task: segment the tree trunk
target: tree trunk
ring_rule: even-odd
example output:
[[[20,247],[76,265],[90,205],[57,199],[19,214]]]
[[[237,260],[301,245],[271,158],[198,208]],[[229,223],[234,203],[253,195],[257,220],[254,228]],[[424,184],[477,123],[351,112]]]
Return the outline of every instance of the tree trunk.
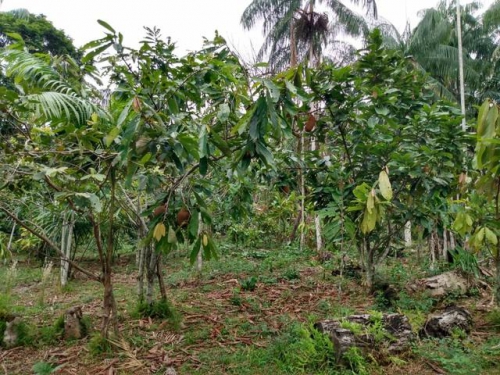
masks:
[[[300,201],[301,208],[300,232],[300,249],[304,249],[305,237],[305,192],[304,159],[304,130],[302,130],[300,136],[300,152],[302,164],[300,171],[300,180],[301,202]]]
[[[429,249],[431,261],[430,268],[432,271],[435,267],[436,258],[435,249],[435,240],[434,231],[432,231],[430,236],[429,243]]]
[[[203,251],[201,248],[197,255],[197,266],[196,264],[197,272],[200,273],[201,273],[203,264],[202,251]],[[198,213],[198,237],[200,237],[203,231],[203,225],[202,220],[201,213],[202,212]]]
[[[374,255],[373,248],[371,248],[369,238],[365,238],[365,251],[366,259],[365,270],[367,286],[371,289],[373,288],[374,282],[375,271],[374,264]]]
[[[495,293],[494,298],[495,296],[497,306],[500,306],[500,241],[497,245],[497,254],[495,258],[496,274],[496,278]]]
[[[450,246],[450,250],[454,251],[456,247],[456,243],[455,238],[453,232],[450,232],[449,235]]]
[[[14,222],[13,225],[9,239],[7,247],[7,252],[10,252],[12,244],[15,231],[17,224],[18,223]]]
[[[166,300],[167,299],[167,295],[166,288],[163,277],[162,268],[162,258],[160,253],[157,258],[157,275],[160,292],[160,293],[162,300]]]
[[[117,312],[116,301],[114,296],[114,292],[112,282],[111,271],[111,267],[110,262],[105,269],[107,270],[103,276],[104,295],[103,310],[103,320],[102,327],[101,331],[102,337],[108,337],[109,330],[111,327],[116,334],[118,331],[116,323]]]
[[[67,259],[71,259],[71,254],[73,234],[74,222],[74,212],[72,211],[70,212],[66,212],[63,217],[63,222],[61,234],[61,250],[65,256],[61,258],[60,278],[61,286],[64,287],[67,285],[70,273],[70,264]]]
[[[142,301],[144,297],[144,282],[145,268],[147,256],[149,249],[152,246],[149,244],[139,248],[138,253],[138,265],[137,288],[137,293],[139,301]]]
[[[442,255],[442,259],[445,263],[448,257],[448,233],[446,228],[444,228],[443,231],[443,242]]]
[[[146,272],[147,283],[146,290],[146,304],[153,304],[154,288],[154,280],[157,275],[157,255],[150,245],[149,253],[150,251],[150,255],[147,263]]]
[[[317,250],[318,254],[321,253],[323,245],[322,240],[321,220],[317,213],[316,215],[315,213],[315,217],[314,219],[315,223],[316,239]],[[317,146],[316,141],[317,140],[313,137],[311,140],[311,151],[315,151]]]
[[[407,221],[405,225],[404,233],[405,247],[407,247],[407,248],[412,246],[412,226],[411,221]]]

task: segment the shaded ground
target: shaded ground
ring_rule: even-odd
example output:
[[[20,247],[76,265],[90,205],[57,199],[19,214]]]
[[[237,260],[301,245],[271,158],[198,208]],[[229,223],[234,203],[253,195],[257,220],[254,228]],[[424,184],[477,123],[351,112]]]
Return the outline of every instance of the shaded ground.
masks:
[[[369,295],[358,278],[332,276],[332,270],[337,268],[335,259],[323,264],[314,259],[314,254],[290,249],[280,249],[275,251],[257,250],[245,252],[223,251],[220,260],[207,263],[202,274],[198,276],[185,258],[175,254],[171,256],[165,269],[170,301],[183,318],[179,328],[175,328],[167,321],[131,318],[135,303],[135,283],[134,258],[122,258],[115,270],[114,281],[120,313],[120,328],[124,339],[114,342],[115,352],[107,355],[95,356],[88,351],[88,338],[74,342],[13,348],[9,350],[0,349],[0,369],[6,374],[31,374],[33,364],[41,361],[61,365],[59,374],[164,374],[166,367],[174,367],[179,374],[290,374],[276,361],[275,341],[295,322],[309,322],[324,318],[342,317],[354,313],[379,308],[380,301]],[[500,338],[484,320],[483,306],[489,297],[486,291],[478,290],[476,295],[460,302],[473,310],[476,324],[475,330],[466,344],[471,346],[470,355],[461,347],[453,347],[458,341],[443,342],[438,348],[451,348],[441,357],[450,357],[450,365],[434,358],[438,350],[433,347],[434,343],[420,343],[413,351],[384,366],[370,363],[369,373],[392,374],[421,374],[452,373],[442,367],[455,369],[455,363],[470,373],[500,373],[488,363],[500,360]],[[26,320],[40,327],[51,325],[69,306],[81,305],[85,315],[90,316],[96,329],[99,323],[102,289],[99,285],[78,275],[64,292],[57,285],[57,270],[53,270],[49,281],[41,283],[41,270],[20,266],[10,292],[15,311]],[[401,282],[424,273],[413,265],[406,265],[407,260],[397,260],[397,267],[391,268],[387,275],[394,282]],[[426,311],[432,309],[427,301],[405,301],[402,297],[398,307],[411,315],[413,322],[421,323]],[[484,356],[475,353],[474,348],[484,347]],[[6,287],[7,269],[2,268],[3,282]],[[475,361],[482,361],[476,366],[477,372],[466,370],[475,367]],[[250,289],[255,280],[255,290],[242,290],[245,286]],[[329,369],[323,373],[336,373]]]

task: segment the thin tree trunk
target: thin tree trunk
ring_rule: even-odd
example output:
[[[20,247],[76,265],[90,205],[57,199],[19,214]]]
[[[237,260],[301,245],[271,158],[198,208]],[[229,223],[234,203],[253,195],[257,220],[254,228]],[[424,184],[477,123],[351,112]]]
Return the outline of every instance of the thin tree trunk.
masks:
[[[107,338],[109,333],[109,327],[113,328],[114,334],[118,335],[119,333],[117,325],[117,310],[116,301],[114,295],[112,280],[112,262],[115,245],[114,238],[114,219],[116,207],[116,171],[111,167],[110,174],[110,181],[111,185],[110,194],[111,195],[110,200],[108,222],[108,228],[106,248],[106,252],[102,254],[101,259],[103,270],[104,300],[103,305],[104,312],[103,317],[102,336]],[[98,229],[96,239],[100,242],[100,228]]]
[[[429,250],[431,259],[431,263],[430,268],[432,271],[435,267],[436,258],[435,253],[435,243],[434,230],[431,234],[429,241]]]
[[[144,284],[145,266],[147,257],[148,249],[152,246],[149,244],[139,247],[138,254],[138,265],[137,288],[137,293],[139,301],[142,301],[144,298]],[[139,232],[142,234],[142,231]]]
[[[300,233],[300,249],[304,249],[305,237],[305,187],[304,164],[304,131],[302,129],[300,137],[300,152],[302,164],[300,172],[300,179],[301,201],[301,212]]]
[[[317,253],[321,253],[323,247],[322,238],[321,222],[320,218],[318,214],[315,214],[315,219],[314,217],[315,225],[316,237],[316,241]],[[311,151],[315,151],[317,146],[316,141],[317,140],[313,137],[311,140]]]
[[[367,285],[371,290],[373,288],[374,282],[374,254],[373,250],[370,245],[370,242],[368,238],[366,238],[365,241],[366,266],[366,271],[365,269]]]
[[[448,237],[447,233],[448,233],[446,228],[444,228],[443,231],[443,241],[442,256],[442,260],[445,261],[447,260],[448,256]]]
[[[146,274],[147,283],[146,288],[146,304],[153,304],[154,288],[154,279],[157,274],[157,255],[151,247],[149,250],[150,254],[147,265]]]
[[[63,222],[61,234],[61,250],[65,256],[61,258],[60,278],[61,286],[64,287],[67,285],[70,273],[70,263],[65,259],[71,259],[71,254],[73,234],[74,222],[74,212],[73,211],[69,212],[66,212],[63,217]]]
[[[7,251],[10,252],[12,244],[15,231],[17,224],[14,220],[13,225],[10,235],[7,247]]]
[[[197,255],[197,266],[196,264],[197,272],[200,273],[201,273],[203,265],[202,249],[201,248]],[[202,212],[198,213],[198,237],[200,237],[203,231],[203,225],[202,220],[201,213]]]
[[[163,277],[162,268],[162,257],[160,253],[157,258],[157,275],[160,292],[160,293],[162,300],[166,300],[167,299],[167,295],[166,288]]]
[[[111,326],[116,334],[118,332],[116,323],[117,311],[116,302],[113,289],[111,273],[111,264],[109,263],[106,267],[109,271],[105,273],[103,282],[104,290],[104,307],[103,321],[101,333],[103,337],[108,337],[109,329]]]
[[[404,232],[405,247],[407,247],[407,248],[412,246],[412,226],[411,221],[407,221],[405,225]]]
[[[453,232],[450,232],[449,235],[450,246],[450,250],[452,251],[456,249],[456,243],[455,238]]]
[[[456,0],[456,17],[458,46],[459,71],[460,95],[461,111],[463,116],[462,125],[462,129],[465,133],[466,129],[466,118],[465,95],[464,70],[463,52],[462,35],[461,18],[461,14],[460,1]]]

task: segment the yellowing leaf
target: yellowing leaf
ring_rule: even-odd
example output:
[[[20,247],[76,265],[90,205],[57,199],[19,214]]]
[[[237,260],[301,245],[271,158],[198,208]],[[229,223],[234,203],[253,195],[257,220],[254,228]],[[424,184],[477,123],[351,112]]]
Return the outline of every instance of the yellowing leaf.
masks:
[[[208,244],[208,236],[205,234],[203,234],[202,241],[204,247],[206,247]]]
[[[166,232],[166,228],[164,224],[162,223],[158,223],[155,227],[153,233],[153,237],[158,241],[159,241],[165,236]]]
[[[376,224],[377,218],[376,210],[373,210],[371,213],[366,210],[365,210],[362,223],[361,224],[361,229],[364,234],[367,234],[374,230]]]
[[[167,242],[171,244],[175,244],[177,241],[176,233],[175,232],[172,227],[169,227],[168,236]]]
[[[375,202],[373,194],[369,194],[367,198],[366,208],[367,210],[370,214],[372,213],[375,206]]]
[[[381,171],[379,175],[379,186],[381,194],[383,198],[389,201],[393,198],[393,194],[391,184],[388,175],[386,171]]]
[[[498,243],[498,239],[495,233],[491,230],[490,229],[485,227],[484,229],[485,231],[485,235],[486,239],[489,243],[493,245],[497,245]]]

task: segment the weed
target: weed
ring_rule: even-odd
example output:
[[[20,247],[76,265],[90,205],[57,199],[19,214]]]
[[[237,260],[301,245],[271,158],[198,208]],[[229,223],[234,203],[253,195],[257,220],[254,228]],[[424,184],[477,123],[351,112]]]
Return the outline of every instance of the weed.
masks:
[[[282,275],[282,278],[290,281],[295,280],[300,280],[301,277],[299,272],[298,271],[298,270],[290,268],[291,269],[287,269]]]
[[[110,342],[106,338],[102,336],[100,332],[95,332],[91,337],[88,344],[89,353],[93,356],[97,357],[104,354],[108,354],[112,353],[112,346]]]
[[[37,344],[42,345],[52,345],[58,342],[62,337],[64,333],[64,316],[60,316],[55,322],[52,326],[46,326],[39,329],[37,340]]]
[[[254,291],[257,285],[257,278],[254,276],[250,277],[240,280],[241,289],[247,291]]]
[[[345,306],[341,304],[335,304],[332,310],[332,314],[334,318],[342,318],[346,317],[355,313],[354,309],[348,306]]]
[[[263,283],[268,285],[277,284],[278,281],[276,277],[266,276],[267,275],[263,275],[259,276],[259,282]]]
[[[365,327],[362,325],[358,323],[349,321],[350,320],[342,320],[340,324],[341,328],[350,330],[353,334],[357,336],[361,335],[366,332],[365,331]]]
[[[420,311],[425,313],[429,313],[435,304],[436,301],[425,293],[424,293],[417,297],[413,297],[408,295],[405,291],[401,291],[398,296],[398,299],[394,302],[396,309],[407,310],[416,311],[414,310]]]
[[[49,375],[55,373],[59,368],[60,370],[61,366],[56,366],[52,364],[45,362],[38,362],[33,365],[32,370],[33,371],[35,375]]]
[[[360,349],[356,347],[351,347],[343,355],[344,359],[348,362],[349,366],[354,373],[360,375],[369,375],[369,370],[368,372],[366,360],[360,351]]]
[[[155,301],[152,303],[148,303],[144,301],[141,301],[137,304],[135,313],[133,315],[141,317],[148,317],[168,320],[172,324],[175,329],[180,329],[181,317],[177,310],[176,312],[168,301],[169,300],[161,299],[163,300]]]
[[[500,309],[493,309],[486,317],[486,319],[493,329],[497,331],[500,331]]]
[[[232,305],[237,306],[241,306],[242,304],[242,299],[240,295],[239,289],[235,289],[233,292],[233,294],[230,298],[229,300]]]
[[[298,371],[305,371],[317,373],[316,371],[325,369],[331,366],[335,360],[333,345],[327,334],[319,333],[311,324],[307,325],[295,323],[276,340],[270,348],[272,356],[279,362],[280,367],[284,367],[288,373],[295,373]]]

